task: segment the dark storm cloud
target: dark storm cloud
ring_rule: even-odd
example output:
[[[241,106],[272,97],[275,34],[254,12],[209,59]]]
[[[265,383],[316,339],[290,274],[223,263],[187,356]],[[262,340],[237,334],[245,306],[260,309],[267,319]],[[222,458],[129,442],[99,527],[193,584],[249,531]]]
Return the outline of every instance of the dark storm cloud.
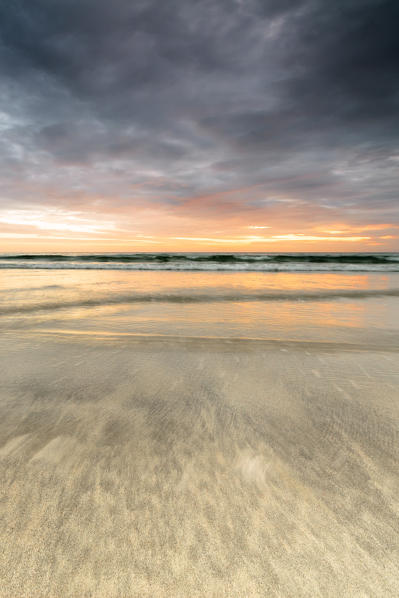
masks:
[[[64,189],[64,199],[78,187],[89,195],[109,194],[112,186],[114,201],[129,201],[131,185],[153,182],[156,198],[169,202],[208,190],[222,190],[261,182],[268,193],[294,193],[314,202],[330,201],[350,212],[354,205],[369,209],[378,201],[391,216],[397,202],[397,161],[399,130],[399,37],[397,33],[399,3],[386,0],[213,0],[195,1],[103,0],[3,0],[0,9],[1,194],[1,202],[51,201],[39,192],[43,185]]]

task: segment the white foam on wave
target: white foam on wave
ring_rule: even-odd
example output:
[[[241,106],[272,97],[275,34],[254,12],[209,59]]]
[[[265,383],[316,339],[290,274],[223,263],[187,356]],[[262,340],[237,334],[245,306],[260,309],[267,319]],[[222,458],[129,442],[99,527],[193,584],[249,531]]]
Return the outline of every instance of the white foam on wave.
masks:
[[[137,262],[131,263],[113,262],[109,263],[97,262],[88,263],[82,262],[22,262],[0,261],[0,269],[67,270],[115,270],[138,271],[158,271],[223,272],[399,272],[399,262],[394,261],[380,264],[370,263],[348,263],[330,262],[326,263],[286,262],[280,264],[272,261],[259,263],[226,263],[198,262],[172,263]]]

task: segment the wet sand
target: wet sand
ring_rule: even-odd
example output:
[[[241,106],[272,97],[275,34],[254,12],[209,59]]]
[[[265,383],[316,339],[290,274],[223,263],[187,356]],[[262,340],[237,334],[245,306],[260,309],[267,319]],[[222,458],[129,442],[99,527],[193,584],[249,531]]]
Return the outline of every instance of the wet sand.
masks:
[[[308,343],[185,342],[75,338],[61,335],[57,338],[12,337],[1,346],[0,432],[2,535],[0,551],[1,598],[168,597],[206,596],[225,597],[395,597],[399,595],[399,478],[398,474],[399,386],[399,353],[394,350],[359,350],[343,345]]]

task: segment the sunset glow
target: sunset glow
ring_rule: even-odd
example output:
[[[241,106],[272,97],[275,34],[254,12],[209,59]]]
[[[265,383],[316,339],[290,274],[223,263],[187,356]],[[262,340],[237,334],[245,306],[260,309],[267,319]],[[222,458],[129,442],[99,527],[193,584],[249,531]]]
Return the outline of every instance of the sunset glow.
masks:
[[[298,220],[283,222],[284,218],[277,212],[271,212],[268,219],[270,225],[245,224],[245,219],[254,219],[253,210],[248,213],[243,208],[238,223],[235,214],[219,213],[217,201],[212,208],[214,219],[207,215],[188,214],[183,201],[181,206],[175,206],[170,211],[161,205],[150,210],[144,207],[135,210],[107,212],[94,214],[87,210],[83,211],[54,208],[3,210],[0,216],[0,239],[4,251],[102,251],[222,251],[226,250],[251,251],[365,251],[369,248],[378,247],[382,250],[396,250],[399,236],[399,226],[387,223],[383,224],[356,226],[342,223],[306,224],[304,216],[301,228]],[[266,210],[261,212],[260,220],[265,220]],[[195,230],[201,234],[191,234]]]

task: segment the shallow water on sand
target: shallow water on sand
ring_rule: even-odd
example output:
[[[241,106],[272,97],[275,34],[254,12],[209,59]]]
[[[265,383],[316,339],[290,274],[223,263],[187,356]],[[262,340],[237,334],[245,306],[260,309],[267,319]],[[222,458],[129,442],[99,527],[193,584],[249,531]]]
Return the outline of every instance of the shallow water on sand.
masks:
[[[58,331],[115,334],[164,335],[188,337],[209,337],[285,339],[396,345],[399,331],[399,273],[382,274],[368,273],[250,273],[74,271],[45,271],[3,270],[0,280],[0,325],[3,331],[17,329],[53,332]]]
[[[264,597],[396,597],[399,593],[399,474],[398,470],[399,394],[398,275],[344,274],[230,274],[118,272],[24,272],[3,270],[0,282],[0,483],[2,504],[0,568],[0,598],[65,597]]]

